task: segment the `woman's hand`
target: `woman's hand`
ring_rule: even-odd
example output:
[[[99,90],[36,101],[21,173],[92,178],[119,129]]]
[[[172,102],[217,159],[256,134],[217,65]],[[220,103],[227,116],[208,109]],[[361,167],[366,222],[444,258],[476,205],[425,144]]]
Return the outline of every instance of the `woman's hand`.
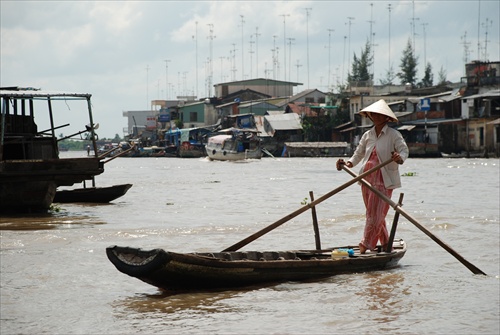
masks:
[[[392,160],[398,164],[403,164],[404,161],[403,160],[399,154],[399,153],[395,151],[393,152],[392,153]]]
[[[336,167],[338,171],[342,170],[342,166],[345,165],[349,168],[352,168],[353,166],[351,162],[349,161],[345,162],[343,159],[339,159],[336,163]]]

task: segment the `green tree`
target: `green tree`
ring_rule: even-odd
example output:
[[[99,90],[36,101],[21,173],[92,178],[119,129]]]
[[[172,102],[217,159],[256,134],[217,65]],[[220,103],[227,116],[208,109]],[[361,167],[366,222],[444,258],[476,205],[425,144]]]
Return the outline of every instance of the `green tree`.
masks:
[[[354,54],[352,68],[352,72],[348,76],[348,81],[351,82],[364,81],[368,81],[372,79],[372,76],[369,71],[373,63],[373,57],[371,53],[371,46],[368,40],[365,45],[365,48],[361,50],[361,54],[359,60],[357,57],[355,52]]]
[[[447,73],[445,69],[441,66],[441,68],[439,72],[438,73],[438,85],[444,85],[446,83],[447,79]]]
[[[430,63],[427,63],[425,70],[424,77],[423,77],[421,82],[417,85],[420,87],[432,87],[433,85],[433,80],[432,67]]]
[[[401,70],[397,75],[401,80],[401,84],[404,85],[408,83],[415,87],[416,81],[416,77],[418,61],[418,57],[415,56],[414,53],[411,42],[411,39],[408,39],[407,47],[403,50],[403,54],[401,59],[400,70]]]
[[[392,66],[388,69],[386,73],[386,77],[382,79],[379,80],[380,84],[383,85],[393,85],[394,81],[394,80],[396,77],[396,75]]]

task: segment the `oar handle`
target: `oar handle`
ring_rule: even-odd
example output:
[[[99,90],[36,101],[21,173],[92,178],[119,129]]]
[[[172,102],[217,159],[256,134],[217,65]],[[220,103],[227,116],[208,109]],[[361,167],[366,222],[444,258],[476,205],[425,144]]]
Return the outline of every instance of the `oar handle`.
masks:
[[[271,231],[288,221],[306,211],[313,208],[318,204],[353,184],[361,180],[365,177],[392,162],[392,158],[382,163],[363,173],[357,177],[349,181],[324,195],[317,199],[293,212],[270,225],[259,231],[239,242],[223,250],[223,252],[235,251],[250,243],[258,238]]]
[[[389,204],[396,211],[402,215],[415,225],[418,228],[438,244],[451,254],[471,271],[475,274],[479,274],[486,275],[485,273],[468,261],[457,252],[448,245],[433,234],[426,228],[418,222],[418,221],[405,211],[397,204],[377,189],[373,187],[370,183],[363,179],[359,181],[366,186],[379,197],[384,201]],[[358,178],[359,176],[344,165],[342,169],[349,173],[352,177]]]

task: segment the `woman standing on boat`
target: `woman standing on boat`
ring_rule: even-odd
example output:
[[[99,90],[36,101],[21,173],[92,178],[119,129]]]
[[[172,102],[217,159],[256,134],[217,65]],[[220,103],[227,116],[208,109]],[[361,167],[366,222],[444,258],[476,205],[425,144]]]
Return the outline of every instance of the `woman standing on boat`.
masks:
[[[339,159],[336,164],[337,170],[341,170],[343,164],[351,168],[362,162],[361,173],[367,171],[392,157],[392,162],[364,178],[373,186],[391,199],[393,189],[401,187],[401,183],[398,164],[402,164],[408,158],[409,150],[401,134],[395,129],[388,127],[388,123],[398,121],[395,115],[385,101],[381,99],[360,111],[361,115],[370,118],[374,125],[370,130],[364,133],[352,157],[346,161]],[[388,240],[388,233],[385,220],[390,205],[382,200],[366,186],[362,184],[362,194],[366,210],[366,221],[363,237],[359,245],[360,250],[362,254],[369,250],[374,250],[379,239],[385,251]]]

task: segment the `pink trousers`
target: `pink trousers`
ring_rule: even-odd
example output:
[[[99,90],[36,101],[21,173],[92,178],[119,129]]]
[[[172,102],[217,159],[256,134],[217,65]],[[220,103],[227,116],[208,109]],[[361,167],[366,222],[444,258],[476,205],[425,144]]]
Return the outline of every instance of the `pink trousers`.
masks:
[[[362,194],[366,210],[366,220],[363,237],[360,243],[369,250],[374,250],[379,240],[382,246],[388,243],[388,232],[385,219],[389,209],[390,205],[381,199],[365,185],[362,185]],[[385,188],[381,171],[378,170],[365,178],[371,185],[389,198],[392,196],[393,190]],[[366,171],[374,167],[380,163],[374,149],[363,171]]]

